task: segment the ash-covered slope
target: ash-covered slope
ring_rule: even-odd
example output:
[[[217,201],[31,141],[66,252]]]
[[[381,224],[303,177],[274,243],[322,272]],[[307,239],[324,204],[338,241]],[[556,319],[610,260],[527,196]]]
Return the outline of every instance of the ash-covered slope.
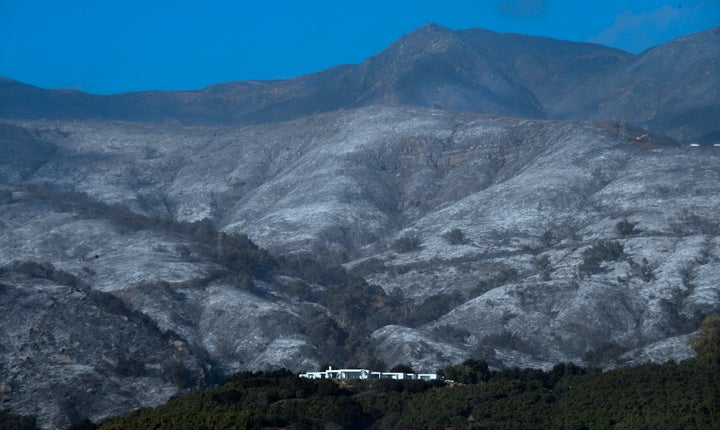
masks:
[[[77,194],[66,196],[46,187],[15,190],[10,197],[4,187],[0,193],[0,313],[0,402],[15,413],[37,416],[41,428],[60,429],[82,418],[98,420],[162,402],[184,390],[204,387],[238,370],[283,367],[298,369],[317,367],[320,356],[313,348],[306,328],[325,308],[278,297],[243,270],[228,272],[198,239],[208,227],[198,224],[190,234],[158,226],[151,228],[116,207],[94,206]],[[283,285],[283,278],[270,282],[278,288]],[[225,249],[231,249],[230,238],[226,238]]]
[[[720,29],[716,28],[679,38],[637,55],[598,45],[511,34],[500,34],[477,29],[454,31],[430,23],[404,36],[382,52],[358,65],[345,65],[290,80],[230,82],[211,86],[200,90],[171,92],[151,91],[101,96],[66,90],[43,90],[5,79],[0,82],[0,117],[36,119],[82,119],[97,118],[151,122],[177,122],[196,125],[249,124],[288,120],[315,113],[379,104],[405,104],[428,107],[438,105],[454,110],[537,118],[567,118],[613,120],[641,125],[686,141],[713,143],[719,130],[718,97]]]
[[[0,148],[2,148],[2,157],[0,160],[0,181],[7,183],[22,180],[52,158],[54,154],[54,147],[45,140],[46,137],[34,136],[27,130],[21,127],[15,126],[10,124],[0,123]]]
[[[156,364],[176,360],[192,375],[192,385],[210,380],[214,368],[221,373],[279,366],[305,371],[333,357],[351,364],[409,363],[417,370],[430,370],[474,356],[497,366],[546,366],[561,361],[607,366],[654,360],[682,359],[692,353],[686,342],[704,316],[718,311],[720,253],[716,215],[720,201],[717,148],[694,148],[642,129],[602,122],[534,120],[455,113],[437,109],[374,106],[305,117],[291,122],[239,127],[193,127],[115,122],[17,122],[3,126],[27,144],[53,149],[49,158],[22,164],[23,176],[6,176],[2,185],[14,193],[0,192],[0,260],[3,303],[23,313],[5,313],[0,384],[11,388],[8,407],[29,414],[42,406],[25,393],[83,387],[72,395],[85,405],[77,414],[100,418],[107,400],[127,408],[158,403],[179,390],[182,383]],[[324,272],[306,260],[277,262],[279,268],[262,276],[228,268],[242,265],[242,259],[217,257],[233,242],[196,222],[208,217],[227,233],[241,232],[279,256],[310,256],[328,263],[339,263],[379,289],[332,271]],[[43,187],[24,187],[26,182],[47,183],[87,193],[94,200],[119,206],[86,207],[86,197],[54,201]],[[98,325],[135,334],[104,347],[87,335],[87,327]],[[13,265],[14,261],[48,262],[82,281],[80,289],[67,279]],[[122,300],[120,309],[92,303],[91,291],[108,293]],[[58,406],[43,423],[67,422],[72,412]],[[117,370],[118,357],[138,359],[128,376]],[[38,334],[28,332],[26,312],[43,318]],[[164,387],[156,395],[143,397],[129,385]],[[105,375],[115,383],[112,388],[95,380]],[[76,325],[65,316],[76,313],[83,324]],[[142,215],[140,222],[127,214],[126,207]],[[39,334],[51,340],[33,344]],[[95,400],[101,386],[106,400]],[[61,324],[69,340],[56,333]]]
[[[74,422],[86,417],[97,419],[121,414],[129,410],[163,402],[183,388],[204,386],[211,367],[209,362],[187,350],[185,343],[173,335],[161,332],[150,320],[143,320],[126,308],[120,299],[85,288],[70,275],[63,274],[50,265],[25,262],[0,269],[0,311],[2,318],[0,329],[0,396],[4,408],[10,408],[17,413],[36,416],[42,428],[66,428]]]
[[[664,261],[675,253],[654,252],[651,243],[662,243],[661,249],[686,249],[685,237],[696,231],[698,240],[714,253],[713,214],[717,207],[717,151],[713,148],[690,148],[673,144],[672,140],[637,129],[623,135],[617,127],[602,123],[544,121],[458,115],[439,110],[396,108],[371,108],[309,117],[294,122],[236,129],[181,128],[166,126],[96,123],[58,125],[65,138],[54,142],[63,154],[34,173],[33,180],[70,184],[100,200],[122,204],[138,210],[193,222],[207,217],[217,220],[226,231],[244,232],[261,245],[278,254],[306,255],[332,262],[346,262],[389,292],[397,289],[417,303],[440,293],[484,294],[501,274],[507,282],[541,276],[539,283],[558,275],[554,285],[593,283],[596,276],[610,285],[635,272],[646,258],[655,278],[646,287],[655,292],[659,281],[686,288],[658,277]],[[618,267],[604,275],[579,276],[586,249],[612,239],[625,248],[616,256]],[[635,227],[632,234],[621,235],[614,227],[626,217]],[[668,334],[678,328],[662,320]],[[679,268],[674,266],[667,269],[671,279]],[[536,264],[546,256],[550,262]]]

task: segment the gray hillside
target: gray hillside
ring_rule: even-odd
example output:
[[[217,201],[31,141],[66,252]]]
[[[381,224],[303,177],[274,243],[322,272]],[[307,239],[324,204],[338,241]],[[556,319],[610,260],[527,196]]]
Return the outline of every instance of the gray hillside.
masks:
[[[662,136],[631,128],[625,138],[614,125],[603,123],[526,120],[455,114],[441,110],[375,107],[309,117],[287,123],[238,128],[183,127],[101,122],[36,122],[21,125],[29,135],[47,136],[57,154],[24,180],[71,185],[101,201],[121,204],[140,212],[184,220],[215,219],[227,232],[240,231],[278,255],[307,255],[329,262],[339,262],[408,303],[425,304],[427,312],[411,319],[390,321],[372,334],[377,356],[387,363],[406,362],[428,370],[475,355],[494,364],[548,366],[559,360],[606,366],[649,360],[682,359],[690,354],[686,339],[705,315],[718,311],[718,224],[718,152],[713,148],[688,148]],[[112,293],[155,320],[162,330],[171,330],[226,371],[282,365],[298,370],[321,363],[323,357],[307,347],[307,305],[291,296],[268,297],[212,281],[213,264],[194,251],[188,239],[160,232],[129,233],[104,222],[71,218],[45,206],[18,201],[4,205],[2,261],[46,261],[85,280],[94,289]],[[278,278],[268,288],[277,292],[287,280]],[[164,280],[175,288],[158,287]],[[64,304],[51,308],[65,313]],[[629,228],[617,228],[626,218]]]

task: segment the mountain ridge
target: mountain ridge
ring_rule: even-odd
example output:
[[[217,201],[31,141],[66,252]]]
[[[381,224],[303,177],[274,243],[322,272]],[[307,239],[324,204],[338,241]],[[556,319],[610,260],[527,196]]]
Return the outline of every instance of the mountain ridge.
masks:
[[[232,81],[187,91],[146,91],[99,96],[72,90],[45,90],[13,81],[0,86],[0,117],[33,119],[112,119],[153,122],[178,122],[190,125],[252,124],[289,120],[314,113],[379,104],[406,104],[429,107],[438,106],[454,110],[535,118],[613,120],[637,124],[688,141],[702,139],[720,130],[716,113],[720,107],[715,100],[720,74],[717,45],[719,27],[681,37],[636,55],[600,45],[476,29],[453,30],[434,24],[428,24],[402,37],[377,54],[358,64],[342,65],[292,79],[265,81]],[[636,81],[640,69],[644,80]],[[658,88],[670,94],[664,97]]]

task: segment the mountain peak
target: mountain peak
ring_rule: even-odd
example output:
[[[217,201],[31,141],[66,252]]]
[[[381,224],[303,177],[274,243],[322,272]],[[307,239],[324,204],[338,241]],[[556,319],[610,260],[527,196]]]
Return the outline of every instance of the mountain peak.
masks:
[[[393,57],[401,56],[405,57],[409,56],[412,57],[429,53],[445,53],[452,47],[458,47],[463,44],[463,40],[457,33],[450,29],[434,23],[428,23],[405,35],[391,45],[378,56],[389,53]]]
[[[438,24],[434,23],[426,23],[412,32],[412,33],[417,32],[452,32],[452,30],[448,28]]]

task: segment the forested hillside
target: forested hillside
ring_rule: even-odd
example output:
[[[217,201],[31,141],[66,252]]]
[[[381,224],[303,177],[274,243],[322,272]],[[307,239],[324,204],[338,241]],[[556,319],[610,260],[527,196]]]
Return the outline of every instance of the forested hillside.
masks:
[[[694,344],[698,354],[696,358],[679,363],[653,364],[607,371],[583,368],[570,364],[560,364],[547,371],[532,369],[509,369],[491,372],[485,362],[472,360],[441,370],[452,383],[396,380],[356,381],[305,380],[285,371],[238,374],[217,388],[175,399],[154,409],[145,409],[102,423],[101,429],[296,428],[326,428],[330,425],[350,429],[435,429],[439,428],[496,429],[673,429],[681,428],[717,429],[720,421],[720,315],[707,318]]]
[[[172,399],[164,405],[140,410],[96,424],[84,418],[71,426],[71,430],[184,429],[290,428],[303,429],[340,428],[349,429],[626,429],[716,429],[720,424],[720,331],[720,315],[706,318],[693,344],[698,356],[680,363],[652,364],[606,371],[562,363],[547,371],[517,368],[492,371],[484,361],[471,360],[441,369],[447,381],[383,380],[306,380],[286,370],[267,372],[240,372],[215,388]],[[36,428],[34,418],[1,413],[0,428],[31,430]]]

